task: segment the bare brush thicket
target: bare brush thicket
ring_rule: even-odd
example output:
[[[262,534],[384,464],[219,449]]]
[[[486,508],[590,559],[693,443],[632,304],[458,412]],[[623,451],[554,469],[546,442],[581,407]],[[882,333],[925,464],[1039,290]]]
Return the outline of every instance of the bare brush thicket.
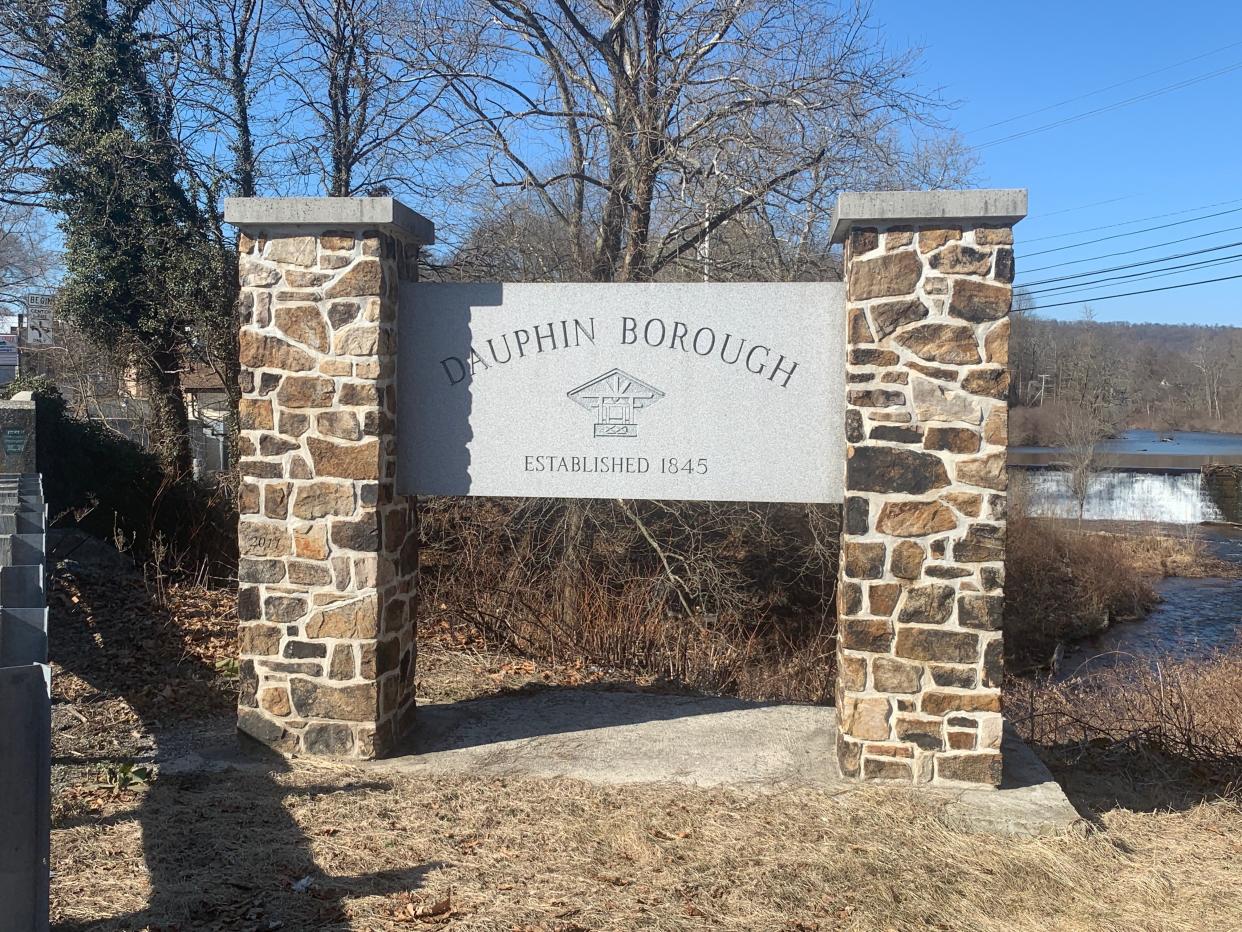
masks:
[[[718,503],[549,500],[429,499],[422,504],[422,621],[467,624],[495,645],[560,662],[579,660],[707,690],[750,697],[823,701],[831,694],[834,621],[832,608],[839,528],[836,508]]]
[[[1056,683],[1033,680],[1012,684],[1007,694],[1007,715],[1025,739],[1046,749],[1069,766],[1088,761],[1097,765],[1111,763],[1151,782],[1171,778],[1205,780],[1235,794],[1242,791],[1242,721],[1236,713],[1242,701],[1242,658],[1236,650],[1197,660],[1132,658]]]

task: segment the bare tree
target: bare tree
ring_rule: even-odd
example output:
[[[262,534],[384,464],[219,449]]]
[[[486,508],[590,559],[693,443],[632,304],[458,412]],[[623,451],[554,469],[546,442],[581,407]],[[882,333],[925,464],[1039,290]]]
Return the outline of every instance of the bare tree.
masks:
[[[51,275],[55,267],[55,254],[44,244],[46,235],[40,214],[32,208],[0,203],[0,306],[8,306],[12,312],[18,312],[25,294],[33,290],[41,290],[51,286]]]
[[[218,272],[222,299],[193,319],[184,355],[186,366],[202,365],[214,371],[232,401],[229,428],[230,445],[236,444],[236,409],[241,396],[236,323],[232,312],[237,294],[234,244],[224,229],[222,205],[224,196],[258,196],[269,158],[285,137],[277,131],[287,117],[284,107],[272,106],[280,47],[269,0],[164,0],[152,14],[152,30],[165,37],[152,67],[160,79],[166,104],[175,114],[188,185],[199,196],[206,233],[214,240],[222,265]]]
[[[1098,445],[1107,436],[1107,431],[1095,412],[1088,406],[1074,402],[1062,402],[1059,408],[1060,417],[1056,429],[1057,444],[1062,447],[1069,490],[1076,506],[1079,520],[1084,517],[1086,500],[1089,494],[1092,480],[1099,471]]]
[[[1229,370],[1229,359],[1232,348],[1230,340],[1204,334],[1196,341],[1191,360],[1193,367],[1198,371],[1201,382],[1202,398],[1206,415],[1209,419],[1219,420],[1223,417],[1221,400],[1223,387]]]
[[[727,225],[737,225],[738,255],[747,251],[761,232],[770,248],[786,247],[781,259],[791,277],[815,253],[826,253],[827,209],[839,190],[864,184],[946,184],[962,177],[961,147],[943,139],[938,154],[924,146],[915,157],[899,140],[913,128],[935,127],[936,99],[907,85],[914,54],[888,54],[869,25],[867,9],[799,0],[487,0],[476,7],[454,8],[450,15],[472,17],[479,40],[471,69],[441,61],[469,126],[485,138],[481,168],[497,190],[538,203],[541,213],[564,227],[576,277],[598,280],[644,280],[668,274],[711,275]]]
[[[216,192],[248,198],[258,195],[264,154],[276,144],[276,128],[284,114],[259,102],[272,95],[279,47],[268,0],[164,0],[158,15],[169,39],[165,70],[185,133],[183,143],[202,182],[213,202],[220,200]]]
[[[453,35],[430,35],[417,9],[407,15],[387,0],[283,0],[282,27],[290,52],[282,60],[280,72],[289,89],[290,103],[298,119],[291,140],[294,166],[302,173],[318,175],[328,196],[350,196],[374,190],[410,188],[417,194],[428,183],[432,154],[454,145],[455,140],[438,119],[446,82],[429,67],[423,49],[427,44],[440,43],[439,54],[452,61]]]

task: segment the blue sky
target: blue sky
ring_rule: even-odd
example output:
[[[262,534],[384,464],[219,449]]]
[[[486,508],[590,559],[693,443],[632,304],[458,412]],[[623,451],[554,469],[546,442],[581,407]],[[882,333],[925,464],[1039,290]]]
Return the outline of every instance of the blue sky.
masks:
[[[986,187],[1028,187],[1031,213],[1016,229],[1019,284],[1242,241],[1242,165],[1242,67],[1195,84],[1012,141],[986,145],[994,140],[1242,63],[1242,4],[1196,0],[1173,4],[1145,1],[1014,2],[954,7],[917,0],[879,0],[873,11],[887,43],[925,48],[918,81],[961,103],[949,117],[980,155],[979,182]],[[1080,299],[1091,303],[1098,319],[1242,325],[1242,279],[1140,296],[1090,302],[1090,297],[1231,275],[1242,275],[1242,260],[1144,281],[1122,282],[1086,294],[1042,295],[1042,303]],[[1229,228],[1239,229],[1121,256],[1033,271],[1038,267],[1143,247]],[[1100,243],[1094,239],[1229,210],[1233,213]],[[1124,81],[1122,86],[998,126],[989,125]],[[1174,216],[1071,236],[1056,235],[1181,211]],[[1145,268],[1242,254],[1242,246]],[[1078,317],[1081,305],[1046,310],[1049,316]],[[1023,259],[1023,254],[1085,242],[1090,244]]]
[[[1017,227],[1018,285],[1242,241],[1242,2],[1186,0],[1173,5],[1145,0],[1042,0],[953,6],[918,0],[875,0],[872,18],[882,40],[898,51],[913,45],[924,48],[916,82],[958,104],[945,117],[979,153],[979,185],[1030,189],[1030,215]],[[1223,264],[1183,270],[1158,278],[1111,282],[1090,292],[1045,293],[1036,297],[1038,304],[1074,303],[1042,311],[1049,316],[1077,318],[1085,301],[1100,319],[1242,325],[1242,279],[1112,300],[1097,297],[1242,273],[1241,258]],[[1015,140],[998,139],[1234,67],[1226,73]],[[1205,259],[1242,257],[1242,245],[1114,273],[1119,275]],[[1146,227],[1175,223],[1166,229],[1134,233]]]

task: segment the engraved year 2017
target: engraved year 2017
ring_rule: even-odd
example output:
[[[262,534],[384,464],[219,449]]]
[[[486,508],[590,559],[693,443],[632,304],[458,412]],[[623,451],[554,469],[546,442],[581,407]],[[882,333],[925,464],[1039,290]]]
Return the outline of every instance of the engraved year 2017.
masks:
[[[670,475],[705,475],[708,471],[708,463],[706,457],[692,458],[665,457],[660,459],[660,473]]]

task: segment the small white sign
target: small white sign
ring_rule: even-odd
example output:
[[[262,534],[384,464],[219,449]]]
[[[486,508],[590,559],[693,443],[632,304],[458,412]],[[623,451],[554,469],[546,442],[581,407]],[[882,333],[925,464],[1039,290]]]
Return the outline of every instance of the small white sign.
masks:
[[[404,494],[814,502],[840,502],[844,465],[844,287],[839,283],[692,284],[419,284],[403,286],[399,327],[398,418],[398,490]]]
[[[52,323],[54,301],[54,295],[44,294],[28,294],[23,298],[26,309],[26,342],[31,345],[49,345],[53,344]]]

